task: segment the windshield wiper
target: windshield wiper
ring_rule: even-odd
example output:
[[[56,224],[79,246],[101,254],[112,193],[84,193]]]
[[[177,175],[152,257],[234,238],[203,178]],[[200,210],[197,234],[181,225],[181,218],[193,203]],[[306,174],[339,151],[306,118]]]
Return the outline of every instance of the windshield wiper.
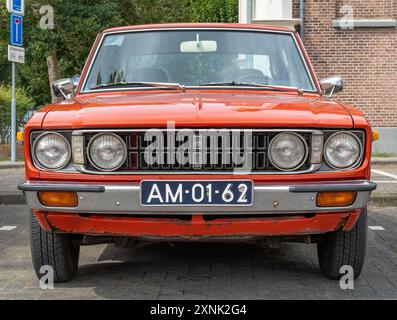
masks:
[[[126,81],[122,81],[114,83],[102,84],[89,88],[93,90],[105,88],[120,87],[130,86],[141,87],[154,87],[170,89],[179,90],[185,91],[185,86],[182,85],[178,83],[173,83],[151,82],[146,82]]]
[[[302,90],[296,87],[284,87],[269,85],[252,82],[247,82],[231,81],[229,82],[217,82],[203,83],[199,85],[202,86],[236,86],[249,87],[247,86],[254,87],[259,87],[271,90],[282,91],[288,91],[295,90],[299,93],[303,92],[302,91]]]

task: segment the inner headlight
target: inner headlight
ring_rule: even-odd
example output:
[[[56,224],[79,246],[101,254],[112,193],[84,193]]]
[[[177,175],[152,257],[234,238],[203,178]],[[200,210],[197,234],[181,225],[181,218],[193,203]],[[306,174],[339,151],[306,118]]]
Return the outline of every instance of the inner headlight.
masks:
[[[360,142],[356,136],[348,132],[339,132],[332,135],[326,142],[324,150],[324,156],[326,161],[331,167],[339,169],[343,169],[348,168],[354,165],[359,159],[361,155],[361,146]]]
[[[66,138],[60,134],[53,132],[48,132],[40,135],[35,141],[33,147],[34,156],[39,165],[45,169],[52,170],[58,170],[63,168],[69,163],[71,156],[71,150],[70,145]]]
[[[269,146],[268,154],[270,162],[277,168],[284,171],[294,170],[299,168],[305,161],[307,157],[308,153],[307,148],[307,144],[303,138],[299,135],[294,133],[281,133],[272,139]]]
[[[119,168],[125,162],[127,155],[127,150],[126,146],[124,142],[118,135],[110,133],[100,133],[92,138],[88,146],[88,155],[91,162],[93,166],[100,170],[107,171],[113,171]]]

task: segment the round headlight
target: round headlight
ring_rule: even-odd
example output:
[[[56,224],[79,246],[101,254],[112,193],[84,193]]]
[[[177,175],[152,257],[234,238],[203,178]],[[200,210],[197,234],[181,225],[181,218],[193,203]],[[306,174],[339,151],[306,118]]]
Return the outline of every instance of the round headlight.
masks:
[[[288,171],[297,169],[304,163],[307,158],[308,152],[307,144],[305,140],[299,135],[294,133],[281,133],[272,139],[270,143],[269,148],[268,154],[270,162],[277,168],[284,171]]]
[[[357,137],[351,133],[345,132],[338,132],[329,137],[325,144],[324,151],[324,156],[327,163],[332,167],[338,169],[343,169],[348,168],[356,164],[359,159],[361,155],[361,144]]]
[[[88,146],[88,155],[91,162],[94,167],[100,170],[107,171],[113,171],[117,169],[122,166],[126,159],[127,155],[127,150],[126,146],[124,142],[118,135],[110,133],[100,133],[92,138]]]
[[[66,166],[69,162],[71,157],[71,149],[69,143],[63,135],[57,133],[51,132],[41,134],[35,141],[33,147],[34,156],[39,165],[45,169],[52,170],[57,170],[61,169]]]

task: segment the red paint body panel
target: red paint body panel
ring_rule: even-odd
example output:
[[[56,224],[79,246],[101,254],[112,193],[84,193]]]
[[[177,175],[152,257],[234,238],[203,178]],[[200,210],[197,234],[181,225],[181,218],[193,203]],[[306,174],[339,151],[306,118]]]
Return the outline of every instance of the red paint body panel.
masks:
[[[172,28],[228,28],[249,29],[270,30],[291,32],[291,29],[289,28],[277,26],[266,26],[254,24],[248,24],[226,23],[169,23],[167,24],[153,24],[130,26],[126,26],[111,28],[104,30],[103,33],[108,33],[112,32],[133,30],[146,29]]]
[[[167,122],[171,121],[175,122],[176,127],[217,127],[258,128],[262,127],[273,128],[281,127],[310,128],[352,128],[353,124],[350,114],[339,104],[311,95],[306,97],[300,96],[296,93],[277,93],[266,91],[255,92],[251,91],[223,91],[189,90],[185,92],[169,92],[159,91],[158,93],[146,92],[135,93],[131,91],[127,93],[98,93],[94,96],[76,98],[75,102],[66,102],[54,107],[44,120],[43,129],[109,128],[117,124],[117,128],[138,128],[167,127]],[[200,100],[200,108],[196,105]]]
[[[299,217],[290,217],[246,219],[221,219],[209,222],[203,220],[202,216],[194,216],[192,221],[183,221],[175,219],[156,219],[121,217],[116,217],[97,215],[86,218],[73,214],[51,213],[45,214],[50,225],[56,230],[92,235],[135,236],[181,237],[218,237],[231,235],[240,236],[258,235],[259,236],[292,235],[319,234],[335,230],[342,227],[352,213],[346,212],[344,213],[326,213],[319,214],[311,218]]]
[[[35,113],[29,121],[26,126],[24,132],[24,141],[28,143],[24,143],[25,167],[25,176],[27,180],[32,179],[40,179],[40,174],[39,170],[35,167],[33,165],[30,154],[30,134],[32,130],[41,130],[44,119],[47,114],[53,107],[53,105],[49,105],[42,108]]]
[[[347,232],[352,230],[359,218],[362,211],[358,210],[353,212],[352,212],[347,221],[343,227],[343,231],[345,231]]]
[[[42,229],[48,232],[52,231],[53,228],[52,227],[48,222],[46,216],[47,215],[43,212],[35,210],[33,210],[34,214],[35,214],[36,218]]]

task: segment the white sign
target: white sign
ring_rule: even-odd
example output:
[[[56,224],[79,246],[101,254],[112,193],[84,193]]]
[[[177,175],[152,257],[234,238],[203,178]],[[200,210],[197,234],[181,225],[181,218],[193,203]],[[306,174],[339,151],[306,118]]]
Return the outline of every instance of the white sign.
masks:
[[[7,0],[7,4],[6,2],[8,12],[13,14],[22,15],[22,16],[24,15],[25,7],[25,1],[23,0]]]
[[[25,49],[21,47],[13,46],[9,45],[8,48],[8,60],[12,62],[21,63],[25,63]]]

